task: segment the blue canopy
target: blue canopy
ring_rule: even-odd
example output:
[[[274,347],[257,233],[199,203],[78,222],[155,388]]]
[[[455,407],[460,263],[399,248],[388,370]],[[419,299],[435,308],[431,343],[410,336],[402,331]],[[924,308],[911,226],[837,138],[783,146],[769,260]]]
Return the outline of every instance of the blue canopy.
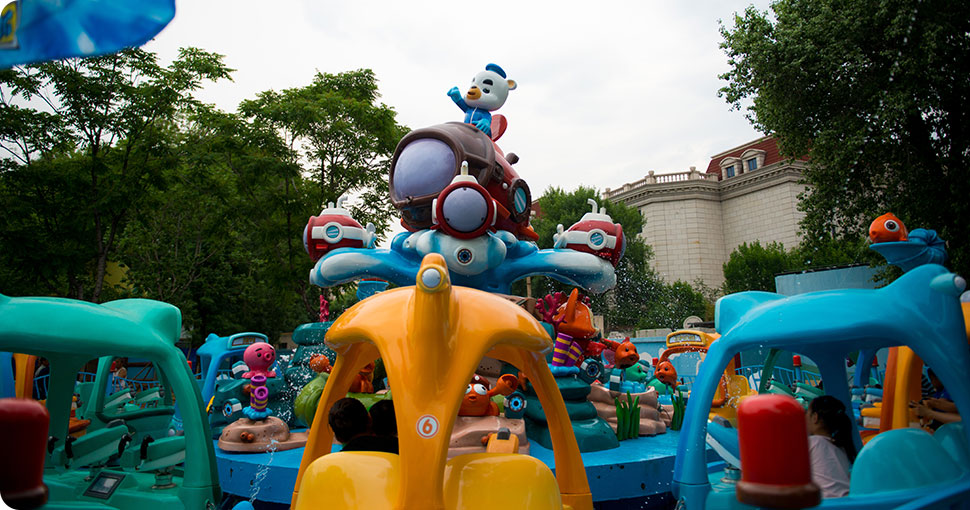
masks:
[[[6,5],[0,12],[0,70],[14,66],[64,58],[97,56],[144,44],[157,34],[173,19],[175,12],[175,0],[17,0]]]

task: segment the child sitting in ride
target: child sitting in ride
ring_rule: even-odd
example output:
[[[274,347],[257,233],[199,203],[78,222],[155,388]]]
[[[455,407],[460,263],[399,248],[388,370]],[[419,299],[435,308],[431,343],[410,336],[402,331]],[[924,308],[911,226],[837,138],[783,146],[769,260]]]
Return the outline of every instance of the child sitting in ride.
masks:
[[[828,498],[843,497],[849,493],[849,475],[856,453],[852,435],[852,425],[843,403],[833,396],[825,395],[813,399],[806,410],[806,421],[809,438],[809,448],[813,481],[821,488],[823,497]]]
[[[373,433],[378,436],[397,438],[397,433],[396,420],[393,401],[384,399],[378,401],[372,405],[369,412],[371,419]]]
[[[910,405],[915,408],[917,416],[931,421],[926,427],[932,432],[939,428],[943,424],[956,422],[962,420],[950,395],[932,369],[927,369],[928,378],[934,390],[921,403],[913,402]]]
[[[372,431],[371,418],[365,406],[358,400],[351,398],[344,398],[337,401],[330,410],[328,420],[336,438],[343,446],[342,451],[378,451],[399,454],[397,437],[381,436],[375,435]]]

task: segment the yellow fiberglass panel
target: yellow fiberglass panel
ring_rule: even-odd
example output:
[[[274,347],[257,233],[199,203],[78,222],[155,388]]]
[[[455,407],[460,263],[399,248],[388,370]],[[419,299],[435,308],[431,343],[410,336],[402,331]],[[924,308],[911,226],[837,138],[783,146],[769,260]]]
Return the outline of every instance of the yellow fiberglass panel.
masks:
[[[452,459],[446,464],[444,492],[446,510],[489,510],[519,508],[534,510],[559,510],[563,508],[556,479],[547,466],[539,460],[526,455],[481,453],[462,455]]]
[[[343,510],[382,509],[393,508],[398,498],[400,476],[398,455],[380,452],[339,452],[318,458],[308,467],[303,475],[299,492],[294,508],[298,510],[316,510],[322,508],[330,510]]]

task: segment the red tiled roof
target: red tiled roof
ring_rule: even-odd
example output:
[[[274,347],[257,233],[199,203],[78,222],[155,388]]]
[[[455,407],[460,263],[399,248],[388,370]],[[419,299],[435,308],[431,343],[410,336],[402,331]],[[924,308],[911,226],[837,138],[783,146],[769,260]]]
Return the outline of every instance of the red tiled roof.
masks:
[[[761,150],[765,152],[764,166],[770,165],[777,162],[787,159],[780,154],[776,141],[771,135],[765,137],[713,156],[706,171],[709,174],[721,174],[720,162],[725,158],[730,157],[740,158],[743,153],[750,149]],[[799,160],[808,160],[808,156],[801,156]]]

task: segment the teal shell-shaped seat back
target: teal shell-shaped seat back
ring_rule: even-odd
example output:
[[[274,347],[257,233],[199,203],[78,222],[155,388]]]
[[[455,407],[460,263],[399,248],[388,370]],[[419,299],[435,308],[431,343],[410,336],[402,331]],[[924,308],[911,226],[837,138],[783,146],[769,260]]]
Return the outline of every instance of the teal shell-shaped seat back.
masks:
[[[883,493],[896,490],[917,489],[939,484],[949,483],[961,477],[964,471],[944,448],[938,440],[923,430],[910,428],[890,430],[879,434],[869,441],[859,454],[852,468],[850,484],[850,496]]]

